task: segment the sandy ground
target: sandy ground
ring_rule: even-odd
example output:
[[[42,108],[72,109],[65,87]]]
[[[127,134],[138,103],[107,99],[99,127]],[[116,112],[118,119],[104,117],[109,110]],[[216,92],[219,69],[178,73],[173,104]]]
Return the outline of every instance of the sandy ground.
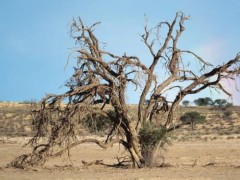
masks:
[[[31,149],[22,147],[24,140],[20,138],[14,141],[6,142],[0,141],[0,180],[10,179],[13,180],[25,179],[38,180],[42,179],[46,180],[50,179],[59,180],[64,179],[68,180],[83,179],[164,179],[234,179],[238,180],[240,177],[240,139],[230,140],[196,141],[176,142],[168,148],[168,151],[162,153],[165,158],[165,166],[160,168],[129,169],[112,167],[101,165],[83,166],[82,160],[86,161],[101,160],[106,164],[112,164],[117,163],[116,157],[122,155],[125,151],[116,145],[106,150],[103,150],[96,146],[91,144],[85,144],[71,150],[71,162],[67,156],[51,160],[42,168],[37,168],[26,170],[12,169],[3,167],[15,157],[27,152]]]

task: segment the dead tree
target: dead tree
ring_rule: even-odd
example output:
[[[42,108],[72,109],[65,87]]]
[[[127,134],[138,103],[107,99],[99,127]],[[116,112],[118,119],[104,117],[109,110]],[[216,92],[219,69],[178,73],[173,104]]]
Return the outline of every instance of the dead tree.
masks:
[[[185,29],[183,24],[190,18],[181,13],[177,13],[172,22],[160,22],[156,27],[149,29],[146,24],[144,28],[144,34],[140,37],[151,55],[150,66],[146,66],[137,56],[130,56],[125,53],[122,55],[116,55],[105,50],[94,33],[94,28],[100,23],[96,23],[89,27],[84,24],[81,19],[73,20],[71,28],[72,36],[76,41],[77,48],[73,50],[77,60],[74,74],[66,84],[69,89],[66,93],[59,95],[48,95],[40,101],[40,105],[32,110],[33,124],[36,129],[36,133],[29,143],[33,148],[32,153],[18,157],[10,164],[16,167],[25,167],[43,164],[47,159],[58,156],[67,151],[71,148],[82,143],[90,142],[95,143],[104,149],[115,143],[119,143],[127,149],[130,155],[133,164],[137,167],[142,167],[146,165],[141,148],[141,142],[139,138],[139,133],[145,123],[152,123],[157,113],[163,113],[167,114],[157,121],[161,122],[166,129],[166,132],[173,130],[173,121],[174,113],[179,104],[186,95],[198,93],[207,88],[211,88],[222,91],[230,95],[220,83],[225,79],[236,79],[240,71],[240,55],[238,55],[224,64],[214,67],[193,52],[186,50],[181,50],[178,46],[178,41]],[[79,139],[79,125],[84,117],[98,115],[109,117],[113,123],[112,128],[104,142],[94,139]],[[126,90],[129,84],[134,84],[137,88],[140,86],[142,90],[138,105],[137,120],[134,121],[128,110],[128,105],[126,102]],[[199,63],[198,70],[190,69],[188,60],[184,59],[186,54],[192,57],[192,61]],[[170,105],[166,94],[173,89],[177,89],[177,92]],[[113,118],[106,109],[106,105],[114,110],[116,116]],[[167,78],[157,77],[158,71],[164,72]],[[153,148],[155,150],[159,146],[160,142],[156,142]],[[63,148],[55,153],[56,146]],[[147,97],[150,97],[149,103],[145,104]],[[162,38],[166,29],[165,39],[161,41]],[[155,67],[161,67],[161,70]]]

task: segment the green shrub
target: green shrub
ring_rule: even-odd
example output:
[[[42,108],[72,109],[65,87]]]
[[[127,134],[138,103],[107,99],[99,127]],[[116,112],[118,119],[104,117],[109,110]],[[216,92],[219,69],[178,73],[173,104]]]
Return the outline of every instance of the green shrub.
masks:
[[[147,167],[151,167],[154,163],[154,157],[158,148],[166,149],[166,145],[170,145],[171,143],[171,137],[166,128],[161,126],[158,126],[158,127],[148,123],[145,123],[139,132],[139,138],[141,146],[141,150],[142,156],[145,162],[145,164]]]
[[[205,116],[202,116],[199,112],[195,111],[191,111],[193,112],[186,112],[182,117],[181,115],[180,120],[185,124],[190,124],[193,131],[195,124],[200,123],[206,122],[204,121],[206,120]]]

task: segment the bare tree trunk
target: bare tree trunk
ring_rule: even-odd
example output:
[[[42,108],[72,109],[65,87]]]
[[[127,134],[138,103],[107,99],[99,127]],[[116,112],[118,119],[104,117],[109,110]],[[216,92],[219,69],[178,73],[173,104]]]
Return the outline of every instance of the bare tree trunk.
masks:
[[[156,27],[148,29],[147,25],[144,26],[144,33],[141,37],[151,56],[149,68],[143,64],[137,56],[129,56],[125,53],[122,55],[115,55],[101,48],[102,45],[94,34],[94,29],[98,22],[89,27],[85,26],[80,17],[77,22],[74,18],[71,28],[71,35],[76,41],[77,48],[73,50],[77,58],[77,63],[72,76],[66,84],[69,89],[66,93],[55,95],[50,94],[43,98],[37,107],[32,108],[33,124],[36,130],[36,134],[29,142],[33,149],[32,153],[18,157],[11,165],[20,167],[31,166],[44,163],[49,158],[61,155],[62,153],[79,144],[86,142],[90,142],[95,143],[101,147],[105,148],[114,143],[120,143],[128,150],[135,167],[151,166],[154,157],[163,137],[168,131],[172,131],[175,128],[173,122],[174,115],[177,108],[184,97],[190,94],[195,94],[207,88],[212,88],[217,89],[228,95],[230,95],[221,84],[221,80],[228,79],[235,79],[239,77],[240,69],[240,53],[233,59],[222,65],[216,67],[209,71],[205,68],[213,66],[192,52],[187,50],[180,50],[178,47],[178,41],[185,29],[184,22],[190,18],[178,11],[171,23],[167,22],[160,22]],[[107,139],[102,143],[96,139],[88,139],[79,141],[78,137],[79,133],[79,127],[87,117],[93,120],[96,115],[100,115],[111,120],[113,124],[107,135]],[[126,91],[127,87],[130,83],[135,85],[137,89],[140,85],[142,91],[139,100],[137,116],[137,122],[130,115],[126,101]],[[154,125],[157,130],[161,130],[160,124],[164,126],[164,134],[160,131],[146,131],[147,141],[157,134],[157,140],[153,138],[154,143],[148,146],[144,146],[140,139],[140,135],[147,123]],[[198,71],[189,68],[189,60],[184,58],[183,54],[187,54],[193,57],[200,65]],[[174,88],[177,89],[170,104],[167,95]],[[161,71],[167,76],[157,78],[157,66],[162,67]],[[115,116],[111,117],[107,111],[106,104],[113,109]],[[54,147],[61,145],[64,149],[58,153],[53,152]],[[163,42],[159,42],[164,35],[161,34],[163,25],[166,33]],[[142,81],[139,80],[139,74],[143,76]],[[144,104],[149,96],[149,104]],[[167,117],[162,115],[167,112]]]

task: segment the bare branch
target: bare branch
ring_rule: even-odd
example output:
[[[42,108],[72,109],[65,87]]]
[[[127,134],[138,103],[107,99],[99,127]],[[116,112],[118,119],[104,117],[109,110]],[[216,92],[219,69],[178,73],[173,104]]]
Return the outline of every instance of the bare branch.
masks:
[[[188,50],[182,50],[179,52],[185,53],[187,53],[191,54],[199,60],[200,62],[204,64],[205,67],[205,65],[209,66],[213,66],[213,65],[205,61],[199,56],[193,52]]]
[[[23,155],[17,158],[12,162],[12,166],[24,168],[24,167],[44,164],[47,159],[59,156],[65,152],[69,153],[69,149],[83,143],[94,143],[103,148],[107,148],[115,143],[121,143],[129,153],[132,162],[136,167],[148,166],[145,152],[146,146],[142,143],[141,134],[143,127],[149,124],[161,131],[160,139],[156,142],[148,146],[150,152],[152,157],[167,132],[174,130],[173,120],[176,110],[183,98],[190,94],[196,94],[207,88],[216,89],[230,96],[231,95],[221,83],[224,80],[237,80],[240,76],[240,53],[233,59],[221,65],[214,67],[192,51],[186,50],[182,50],[178,47],[179,41],[185,29],[184,24],[190,17],[186,17],[183,13],[177,12],[172,22],[160,22],[155,28],[148,28],[147,23],[144,27],[144,33],[141,37],[151,57],[149,66],[145,65],[137,56],[130,56],[125,53],[122,55],[117,55],[102,49],[98,39],[94,32],[94,28],[100,23],[98,22],[90,26],[86,26],[81,19],[73,19],[71,29],[71,37],[75,40],[76,46],[71,52],[77,59],[73,74],[65,85],[68,89],[68,91],[59,95],[50,94],[45,97],[36,105],[32,107],[33,126],[36,131],[35,135],[28,143],[32,148],[32,153]],[[107,123],[108,125],[105,132],[106,138],[103,142],[101,140],[88,138],[79,140],[81,135],[81,129],[87,121],[94,127],[98,126],[97,121],[101,124]],[[141,91],[137,115],[133,115],[132,109],[128,106],[126,98],[130,82],[137,87],[141,86],[137,91]],[[183,53],[189,54],[195,58],[200,65],[197,70],[193,70]],[[165,94],[171,90],[171,99]],[[56,147],[62,147],[58,152]],[[167,117],[161,115],[166,113]],[[160,127],[159,124],[166,125]],[[163,35],[160,33],[168,32]],[[176,128],[180,127],[178,124]]]

